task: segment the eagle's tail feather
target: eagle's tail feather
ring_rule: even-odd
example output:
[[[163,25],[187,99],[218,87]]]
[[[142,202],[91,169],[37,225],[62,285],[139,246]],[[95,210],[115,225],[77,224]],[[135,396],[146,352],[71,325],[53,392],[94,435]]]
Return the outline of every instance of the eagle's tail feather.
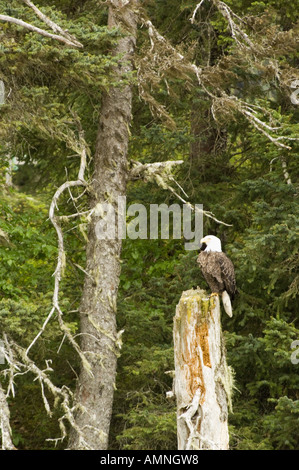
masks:
[[[225,312],[227,313],[229,317],[232,317],[233,313],[232,312],[232,307],[230,297],[228,293],[224,290],[222,293],[222,300]]]

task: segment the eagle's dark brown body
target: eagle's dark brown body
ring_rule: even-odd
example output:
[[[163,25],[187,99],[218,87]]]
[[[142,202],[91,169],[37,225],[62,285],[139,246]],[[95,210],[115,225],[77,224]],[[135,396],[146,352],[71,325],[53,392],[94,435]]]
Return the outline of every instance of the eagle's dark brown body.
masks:
[[[208,284],[212,292],[220,294],[225,290],[229,295],[232,301],[236,292],[236,285],[234,267],[232,261],[228,258],[226,254],[222,252],[209,252],[203,251],[198,255],[197,261],[201,268],[202,273]]]

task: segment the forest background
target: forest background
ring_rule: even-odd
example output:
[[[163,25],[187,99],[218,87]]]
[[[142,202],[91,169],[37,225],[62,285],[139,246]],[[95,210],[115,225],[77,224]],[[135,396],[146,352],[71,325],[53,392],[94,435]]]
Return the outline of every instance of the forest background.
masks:
[[[210,1],[203,2],[194,22],[189,21],[198,2],[189,0],[150,0],[142,2],[143,9],[157,29],[178,52],[205,71],[205,89],[170,66],[160,81],[147,77],[152,101],[145,100],[138,86],[138,71],[151,45],[146,25],[139,24],[134,72],[123,79],[134,87],[129,159],[143,163],[184,160],[175,171],[175,179],[186,192],[189,201],[200,204],[226,225],[204,216],[204,234],[213,233],[221,238],[224,249],[234,262],[239,293],[235,302],[233,319],[221,315],[229,364],[233,368],[235,379],[233,410],[229,417],[231,449],[259,449],[292,450],[299,448],[298,433],[299,404],[298,395],[298,362],[291,345],[299,339],[298,320],[298,140],[299,103],[294,83],[298,75],[298,1],[268,1],[228,0],[226,4],[243,19],[248,36],[267,53],[262,59],[240,46],[232,34],[227,21]],[[0,23],[0,78],[5,86],[5,102],[0,108],[1,193],[0,198],[0,330],[26,349],[40,330],[51,309],[58,249],[55,231],[47,216],[55,189],[68,179],[76,179],[80,159],[74,150],[79,121],[88,149],[88,172],[91,176],[102,93],[115,85],[113,71],[116,59],[110,52],[122,32],[107,28],[107,8],[104,2],[93,0],[39,0],[38,5],[48,16],[68,30],[85,46],[81,49],[68,46],[6,22]],[[123,240],[122,265],[117,306],[118,331],[123,330],[121,353],[118,362],[109,449],[176,449],[176,403],[166,398],[166,392],[172,388],[173,353],[172,330],[175,308],[184,290],[207,286],[196,264],[197,251],[185,252],[183,240]],[[19,449],[64,449],[67,443],[50,441],[60,436],[59,421],[62,411],[55,408],[52,397],[47,397],[54,414],[49,418],[38,382],[28,373],[15,378],[15,395],[9,398],[13,443]],[[79,331],[78,310],[82,292],[88,219],[83,215],[78,219],[67,218],[63,224],[67,260],[61,284],[60,300],[65,322],[75,337]],[[74,388],[79,370],[79,359],[67,340],[54,317],[29,352],[42,369],[50,358],[53,384]],[[128,186],[127,204],[180,203],[175,194],[153,182],[131,181]],[[242,114],[236,114],[225,101],[211,107],[211,89],[219,83],[225,92],[256,107],[256,117],[269,125],[264,133]],[[0,1],[2,13],[41,26],[37,17],[21,1]],[[58,206],[62,214],[86,211],[86,194],[73,189]],[[4,387],[8,376],[0,375]]]

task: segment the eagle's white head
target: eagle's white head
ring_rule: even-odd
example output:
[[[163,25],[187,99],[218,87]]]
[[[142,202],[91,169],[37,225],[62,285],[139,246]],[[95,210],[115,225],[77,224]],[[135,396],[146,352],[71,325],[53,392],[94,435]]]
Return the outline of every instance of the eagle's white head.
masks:
[[[208,235],[201,239],[200,243],[203,244],[203,243],[207,245],[204,251],[207,252],[220,252],[222,251],[221,246],[221,240],[215,236],[213,235]]]

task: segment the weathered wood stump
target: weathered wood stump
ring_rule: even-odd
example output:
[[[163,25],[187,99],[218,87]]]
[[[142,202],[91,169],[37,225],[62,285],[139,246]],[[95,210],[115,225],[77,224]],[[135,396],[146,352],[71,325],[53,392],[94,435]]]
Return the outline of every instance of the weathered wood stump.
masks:
[[[205,449],[210,450],[228,450],[229,446],[228,421],[228,411],[231,401],[232,375],[226,361],[226,353],[223,339],[220,316],[220,302],[218,296],[209,297],[205,291],[198,288],[183,292],[174,316],[174,339],[175,373],[174,386],[177,403],[177,433],[179,450]]]

